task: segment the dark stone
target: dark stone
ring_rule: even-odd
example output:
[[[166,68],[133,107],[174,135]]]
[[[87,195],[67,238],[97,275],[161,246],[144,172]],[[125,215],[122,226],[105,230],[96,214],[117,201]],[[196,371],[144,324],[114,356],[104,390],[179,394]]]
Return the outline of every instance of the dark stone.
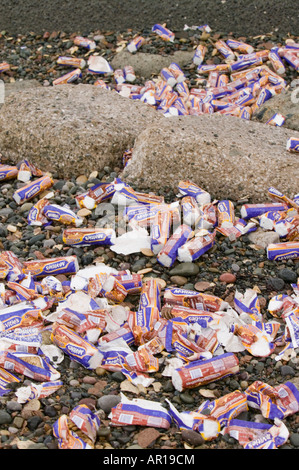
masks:
[[[279,270],[278,276],[279,278],[288,283],[296,283],[297,281],[297,276],[296,272],[286,268]]]

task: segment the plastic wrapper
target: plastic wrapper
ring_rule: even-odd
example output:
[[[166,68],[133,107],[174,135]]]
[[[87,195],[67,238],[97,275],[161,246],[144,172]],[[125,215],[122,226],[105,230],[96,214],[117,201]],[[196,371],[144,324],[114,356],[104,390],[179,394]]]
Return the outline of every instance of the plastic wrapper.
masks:
[[[134,344],[135,340],[134,336],[128,323],[126,321],[123,325],[109,333],[103,334],[98,340],[98,344],[100,348],[102,344],[107,342],[109,343],[115,340],[122,339],[126,342],[129,346]]]
[[[80,36],[76,36],[74,39],[74,44],[81,47],[85,48],[89,50],[93,50],[96,48],[96,44],[95,41],[91,40],[91,39]]]
[[[285,203],[274,202],[270,203],[248,204],[243,204],[240,210],[241,216],[243,219],[247,219],[255,217],[258,217],[265,213],[270,212],[285,211],[288,207]]]
[[[254,53],[254,48],[250,45],[243,42],[244,41],[239,41],[232,39],[227,39],[226,42],[227,46],[231,49],[236,50],[244,54],[251,54],[253,51]]]
[[[53,179],[49,176],[43,176],[38,179],[30,182],[23,186],[19,189],[14,192],[13,198],[18,205],[22,204],[25,202],[30,200],[42,192],[51,187],[54,183]]]
[[[127,50],[132,53],[136,52],[140,47],[144,44],[145,40],[142,36],[137,36],[132,40],[131,40],[129,44],[127,46]]]
[[[53,86],[57,86],[61,85],[68,84],[72,83],[78,80],[82,75],[81,69],[79,68],[76,69],[58,78],[53,81]]]
[[[209,193],[190,181],[186,180],[187,181],[183,180],[179,182],[178,187],[179,193],[184,196],[189,196],[194,197],[199,204],[207,204],[211,202],[211,197]]]
[[[262,318],[258,296],[256,292],[252,289],[246,289],[244,294],[238,291],[235,292],[234,301],[234,306],[237,312],[242,316],[244,314],[245,319],[247,315],[253,320],[260,321]]]
[[[110,199],[114,194],[116,190],[116,181],[110,183],[106,183],[102,182],[94,185],[86,192],[82,194],[80,194],[75,197],[77,206],[80,207],[84,207],[91,210],[95,208],[99,204]]]
[[[160,311],[161,309],[161,286],[158,280],[154,278],[149,278],[143,282],[141,293],[140,292],[139,308],[151,307],[156,308]]]
[[[44,226],[50,223],[48,219],[45,216],[43,212],[45,206],[49,205],[48,195],[38,201],[37,202],[37,203],[33,205],[29,211],[27,218],[27,221],[29,225],[36,226]]]
[[[20,164],[17,179],[20,181],[26,182],[30,181],[33,176],[41,177],[43,176],[43,172],[27,159],[24,159]]]
[[[192,429],[197,431],[202,436],[204,440],[208,441],[212,440],[219,436],[220,430],[220,426],[218,422],[215,418],[205,415],[201,414],[200,411],[188,412],[179,412],[175,407],[170,401],[166,399],[170,407],[169,412],[173,420],[176,425],[180,430],[185,429]]]
[[[267,246],[267,258],[270,260],[277,261],[291,259],[295,259],[299,258],[299,240],[298,242],[294,241],[295,242],[290,242],[272,243]]]
[[[42,343],[42,338],[40,328],[25,327],[21,327],[6,331],[0,333],[0,350],[5,350],[30,353],[37,354]]]
[[[59,65],[68,66],[72,67],[79,68],[83,69],[86,65],[86,61],[84,59],[73,57],[64,56],[60,56],[59,58],[58,56],[57,63]]]
[[[124,367],[135,372],[142,372],[151,373],[159,371],[159,364],[158,359],[145,348],[142,348],[137,351],[127,355],[124,359]]]
[[[280,191],[273,187],[269,187],[271,188],[268,188],[268,195],[276,202],[278,202],[286,204],[287,207],[293,207],[298,210],[299,208],[298,204],[293,200]]]
[[[6,370],[2,367],[0,367],[0,396],[2,396],[10,392],[9,385],[10,383],[19,382],[21,381],[18,377]]]
[[[234,53],[225,41],[221,40],[217,40],[219,41],[216,41],[215,46],[216,48],[223,57],[228,60],[233,60],[235,59],[235,55]]]
[[[181,262],[191,262],[199,258],[213,247],[215,243],[216,231],[212,233],[208,233],[203,235],[199,234],[194,237],[190,239],[183,245],[178,249],[178,260]]]
[[[58,418],[53,427],[53,434],[58,440],[58,445],[60,449],[93,449],[99,427],[101,423],[98,415],[94,413],[85,405],[78,405],[73,409],[69,415],[63,415]]]
[[[1,164],[0,165],[0,181],[3,181],[17,178],[18,172],[18,167],[13,165]],[[0,65],[1,67],[1,63]]]
[[[96,274],[94,278],[89,279],[88,291],[89,295],[93,298],[100,296],[102,296],[111,301],[115,303],[121,303],[125,299],[127,295],[127,291],[123,285],[118,280],[115,276],[103,273],[104,274]]]
[[[142,276],[139,274],[132,273],[134,274],[129,273],[115,275],[116,278],[119,283],[123,286],[126,291],[128,295],[133,295],[138,294],[141,292],[143,283],[142,282]]]
[[[172,220],[171,213],[168,211],[166,212],[158,212],[156,217],[151,228],[151,249],[154,254],[158,254],[161,249],[165,247],[165,245],[170,237],[171,222]]]
[[[173,265],[177,257],[179,248],[185,244],[189,238],[191,236],[192,232],[191,228],[187,225],[180,225],[174,232],[172,236],[167,240],[163,248],[159,252],[157,256],[158,262],[164,266],[169,267]]]
[[[228,434],[235,439],[246,449],[276,449],[285,443],[289,437],[289,433],[286,426],[280,420],[276,419],[273,425],[266,423],[260,423],[247,421],[236,419],[232,419],[226,428],[224,429],[223,434]]]
[[[37,278],[50,275],[67,274],[73,274],[77,272],[79,268],[78,261],[76,256],[61,256],[63,257],[50,258],[38,260],[26,261],[23,264],[23,274],[30,274]]]
[[[175,35],[172,31],[165,27],[160,24],[155,24],[152,28],[152,32],[155,32],[162,40],[173,42],[175,37]]]
[[[5,351],[0,353],[0,366],[10,372],[24,375],[32,379],[40,382],[56,380],[60,379],[60,373],[54,369],[54,368],[50,363],[47,358],[40,357],[40,355],[22,352],[13,352]]]
[[[20,281],[25,277],[23,271],[23,264],[18,258],[12,251],[2,251],[0,255],[0,278],[9,281]]]
[[[174,371],[172,377],[172,382],[176,390],[181,391],[187,389],[192,388],[235,374],[239,372],[239,362],[237,356],[232,353],[225,353],[225,354],[206,360],[194,361],[181,368]]]
[[[201,213],[201,209],[198,204],[196,200],[193,196],[184,196],[181,203],[183,212],[183,219],[184,223],[191,226],[195,224],[196,220],[200,217]]]
[[[12,330],[16,328],[23,327],[28,327],[41,326],[43,323],[43,321],[40,308],[39,310],[30,305],[22,302],[18,304],[10,306],[0,310],[0,331],[7,331]]]
[[[261,227],[265,230],[273,230],[275,226],[276,222],[280,221],[281,220],[285,217],[286,212],[280,211],[272,211],[264,213],[260,216],[259,217],[259,223]]]
[[[171,347],[174,352],[176,352],[176,355],[182,359],[186,363],[190,363],[191,361],[203,359],[209,359],[213,356],[211,352],[199,346],[192,340],[180,331],[173,331],[171,337]],[[169,349],[166,344],[166,348],[169,352]]]
[[[281,419],[281,420],[299,411],[299,393],[297,387],[291,382],[287,382],[273,387],[261,381],[254,381],[245,391],[248,404],[251,408],[259,409],[264,417],[274,420],[276,418]]]
[[[166,305],[162,307],[161,313],[161,317],[168,319],[175,317],[179,317],[183,320],[190,324],[196,323],[203,328],[207,328],[210,322],[214,321],[216,319],[220,319],[221,316],[211,312],[194,308],[187,307],[182,305]]]
[[[99,343],[98,348],[102,356],[102,360],[100,366],[105,369],[113,372],[122,371],[126,369],[124,366],[124,362],[127,355],[132,353],[132,350],[123,338],[120,336],[112,341],[102,342]]]
[[[210,294],[200,293],[196,291],[180,288],[167,288],[164,292],[164,304],[172,306],[182,306],[198,310],[203,310],[211,312],[216,312],[220,310],[224,310],[228,304],[219,297]]]
[[[290,152],[295,152],[293,153],[299,152],[299,139],[295,137],[292,137],[287,140],[286,149]]]
[[[37,290],[34,285],[32,287],[28,287],[22,283],[27,279],[23,278],[25,279],[19,283],[20,282],[7,281],[7,286],[10,290],[15,292],[16,300],[16,302],[21,301],[30,301],[40,296]]]
[[[31,383],[30,385],[18,388],[16,395],[18,403],[26,403],[33,399],[38,399],[45,398],[51,395],[57,391],[63,385],[63,381],[54,381],[50,382],[46,382],[37,384]]]
[[[58,314],[56,322],[63,324],[77,332],[78,334],[82,335],[90,330],[94,329],[98,330],[99,334],[103,331],[106,325],[106,317],[107,311],[102,309],[97,310],[87,311],[83,313],[80,313],[67,308],[61,310]]]
[[[240,339],[245,348],[254,356],[262,357],[266,357],[270,355],[274,350],[276,346],[272,341],[273,338],[266,331],[261,329],[254,325],[236,325],[233,327],[233,331]]]
[[[49,220],[59,222],[66,225],[73,225],[79,227],[83,222],[83,218],[79,216],[67,206],[60,206],[56,204],[49,204],[43,207],[43,215]]]
[[[158,307],[141,307],[135,312],[130,311],[128,321],[131,330],[134,336],[136,345],[142,344],[150,339],[150,336],[155,324],[160,319],[160,315]]]
[[[121,393],[121,402],[115,407],[111,409],[111,413],[109,415],[111,425],[117,426],[132,425],[155,427],[166,429],[169,429],[171,422],[171,418],[168,412],[160,403],[148,400],[138,399],[129,400]]]
[[[79,363],[88,369],[94,369],[101,365],[102,359],[102,355],[98,349],[94,345],[83,338],[78,334],[74,331],[64,325],[58,323],[53,325],[51,336],[52,343],[57,346],[64,352],[73,360]]]
[[[208,416],[217,420],[222,428],[228,425],[229,422],[240,414],[240,413],[248,411],[248,407],[246,393],[236,390],[223,396],[213,401],[208,403],[205,407],[210,412]],[[193,429],[196,430],[196,421]]]

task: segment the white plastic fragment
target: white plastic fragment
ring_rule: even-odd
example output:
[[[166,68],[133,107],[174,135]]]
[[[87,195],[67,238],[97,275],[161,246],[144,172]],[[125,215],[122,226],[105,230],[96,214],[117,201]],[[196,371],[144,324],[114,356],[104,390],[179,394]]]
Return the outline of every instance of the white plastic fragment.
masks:
[[[110,74],[114,71],[110,65],[107,61],[107,60],[100,56],[93,55],[89,57],[88,62],[88,70],[93,73],[104,74]]]
[[[44,355],[49,358],[50,362],[55,366],[61,363],[64,359],[64,354],[62,350],[55,345],[53,344],[48,345],[46,344],[42,344],[40,348]]]
[[[128,255],[134,253],[140,252],[143,249],[151,249],[151,238],[148,233],[146,229],[142,229],[138,230],[134,230],[126,233],[115,239],[115,243],[109,248],[118,254]]]

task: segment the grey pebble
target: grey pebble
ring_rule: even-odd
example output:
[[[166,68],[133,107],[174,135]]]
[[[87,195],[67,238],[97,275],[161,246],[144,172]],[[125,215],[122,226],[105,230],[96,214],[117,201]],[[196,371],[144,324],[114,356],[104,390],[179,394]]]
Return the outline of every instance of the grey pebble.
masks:
[[[284,280],[280,278],[276,277],[272,277],[274,278],[269,278],[267,281],[268,286],[274,290],[276,291],[280,291],[284,288],[285,284]]]
[[[291,433],[290,436],[290,442],[293,446],[298,447],[299,447],[299,433]]]
[[[4,410],[0,410],[0,425],[7,424],[11,423],[12,422],[12,418],[10,414],[6,411]]]
[[[181,401],[187,404],[190,404],[194,402],[194,398],[187,392],[185,392],[180,394]]]
[[[105,395],[101,397],[100,397],[97,402],[98,407],[105,411],[106,414],[110,413],[111,409],[117,405],[121,401],[121,397],[118,395]]]
[[[296,283],[297,281],[297,273],[289,269],[285,268],[286,269],[281,269],[278,274],[278,277],[285,281],[285,282],[292,283]]]
[[[280,371],[283,376],[290,375],[294,376],[295,374],[295,372],[294,368],[288,365],[282,365]]]
[[[198,274],[199,272],[199,266],[196,264],[192,262],[187,262],[179,264],[172,269],[170,270],[169,274],[172,276],[176,275],[187,276],[194,276]]]
[[[11,411],[21,411],[22,409],[22,404],[18,402],[15,400],[8,400],[6,404],[7,409]]]
[[[236,272],[240,271],[240,266],[238,264],[234,263],[232,263],[231,268],[234,272]]]
[[[42,421],[42,420],[39,416],[35,415],[30,417],[29,417],[27,421],[27,426],[30,431],[32,431],[36,430],[38,426]]]

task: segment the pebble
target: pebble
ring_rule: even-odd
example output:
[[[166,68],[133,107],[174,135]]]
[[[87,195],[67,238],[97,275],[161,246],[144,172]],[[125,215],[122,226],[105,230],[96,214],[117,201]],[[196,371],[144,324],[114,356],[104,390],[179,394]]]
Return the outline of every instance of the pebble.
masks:
[[[77,215],[80,217],[87,217],[91,215],[93,213],[88,209],[84,208],[77,210]]]
[[[296,372],[295,372],[294,368],[288,365],[282,365],[280,369],[281,374],[282,376],[286,376],[289,375],[294,376]]]
[[[181,393],[180,396],[181,401],[187,404],[192,404],[194,402],[194,398],[187,392],[183,392],[185,393]]]
[[[223,282],[227,284],[235,283],[236,281],[236,276],[234,274],[227,272],[222,274],[221,274],[219,278],[220,282]]]
[[[149,428],[144,429],[137,434],[137,441],[139,446],[144,449],[149,447],[154,444],[156,440],[160,437],[160,434],[158,430],[154,428],[149,427]]]
[[[206,441],[204,439],[201,435],[201,434],[196,431],[193,430],[183,429],[181,435],[182,440],[186,442],[190,445],[195,447],[200,446]]]
[[[172,276],[176,275],[189,277],[190,276],[196,276],[199,272],[199,267],[196,263],[190,262],[187,262],[179,264],[178,265],[170,270],[169,274]]]
[[[155,256],[155,255],[151,250],[147,248],[143,248],[142,250],[141,248],[141,252],[144,256],[151,257]]]
[[[188,280],[187,278],[182,276],[176,275],[170,277],[170,281],[174,284],[178,286],[182,286],[186,284]]]
[[[0,425],[9,424],[12,422],[12,418],[10,414],[6,411],[4,410],[0,410]]]
[[[275,277],[268,279],[267,283],[269,287],[275,291],[279,292],[284,289],[285,284],[284,280],[278,277]]]
[[[27,425],[28,429],[32,431],[36,430],[38,426],[42,421],[41,417],[36,415],[29,417],[27,421]]]
[[[6,402],[6,406],[9,411],[21,411],[22,409],[22,404],[15,400],[10,400]]]
[[[294,432],[290,434],[290,443],[295,447],[299,447],[299,433],[294,433]]]
[[[198,281],[194,286],[195,290],[196,290],[200,292],[204,292],[210,289],[214,284],[207,281]]]
[[[279,278],[288,283],[297,283],[297,273],[289,269],[286,268],[284,269],[279,270],[278,275]]]
[[[117,395],[104,395],[98,399],[97,404],[101,409],[105,411],[106,414],[109,414],[112,408],[116,406],[121,401],[121,397]]]

